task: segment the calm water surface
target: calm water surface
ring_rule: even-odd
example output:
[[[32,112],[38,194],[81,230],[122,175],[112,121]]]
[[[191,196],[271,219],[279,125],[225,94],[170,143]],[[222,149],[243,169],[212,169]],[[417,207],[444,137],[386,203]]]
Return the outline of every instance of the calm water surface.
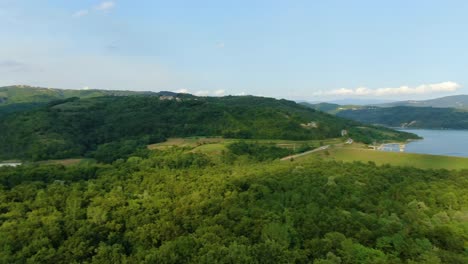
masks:
[[[427,154],[440,155],[455,156],[468,157],[468,131],[460,130],[435,130],[413,129],[404,129],[404,131],[416,134],[424,138],[424,139],[408,143],[404,152]]]

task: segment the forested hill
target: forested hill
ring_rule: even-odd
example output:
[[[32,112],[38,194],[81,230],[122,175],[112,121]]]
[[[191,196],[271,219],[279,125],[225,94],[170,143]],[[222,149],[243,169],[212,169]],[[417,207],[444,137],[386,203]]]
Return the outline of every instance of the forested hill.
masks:
[[[385,107],[405,106],[422,107],[430,107],[447,108],[451,108],[468,109],[468,95],[455,95],[453,96],[448,96],[434,99],[417,101],[418,100],[403,101],[381,104],[376,106]]]
[[[332,114],[336,113],[341,106],[341,105],[330,103],[323,102],[314,104],[306,102],[301,102],[300,104],[313,109]]]
[[[149,92],[124,91],[112,90],[105,90],[87,89],[79,90],[63,89],[49,88],[35,87],[23,85],[10,86],[0,87],[0,106],[28,103],[46,103],[55,100],[65,99],[73,97],[86,98],[105,96],[117,96],[140,95],[160,95],[159,93]]]
[[[390,140],[411,138],[416,135],[397,132],[388,129],[364,126],[358,123],[313,110],[291,101],[249,96],[205,97],[196,97],[188,95],[182,95],[177,97],[135,96],[107,96],[83,99],[73,98],[52,102],[39,109],[11,114],[0,119],[0,159],[17,158],[39,160],[43,159],[76,157],[91,154],[95,151],[104,149],[113,150],[117,148],[125,152],[145,144],[158,142],[168,137],[205,136],[221,136],[231,138],[277,139],[319,139],[339,137],[342,129],[347,129],[351,137],[358,141],[371,142],[375,140],[389,139]]]
[[[429,128],[427,129],[468,129],[468,111],[450,108],[415,107],[391,107],[387,108],[373,107],[351,110],[343,110],[337,113],[338,116],[351,119],[365,123],[372,124],[379,124],[394,127]]]
[[[62,100],[74,97],[83,98],[90,98],[106,96],[174,96],[178,94],[171,92],[149,92],[110,90],[85,89],[79,90],[35,87],[23,85],[15,85],[11,86],[0,87],[0,117],[13,113],[18,112],[35,109],[45,105],[50,102],[57,100]]]

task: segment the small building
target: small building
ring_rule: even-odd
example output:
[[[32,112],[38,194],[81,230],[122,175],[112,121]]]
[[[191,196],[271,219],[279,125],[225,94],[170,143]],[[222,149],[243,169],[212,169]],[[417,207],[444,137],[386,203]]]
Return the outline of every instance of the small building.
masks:
[[[308,128],[318,128],[318,126],[317,122],[312,121],[310,122],[305,124],[301,124],[303,127]]]
[[[0,167],[16,167],[22,165],[22,163],[16,162],[0,162]]]
[[[160,96],[159,99],[162,100],[172,100],[175,98],[172,96]]]

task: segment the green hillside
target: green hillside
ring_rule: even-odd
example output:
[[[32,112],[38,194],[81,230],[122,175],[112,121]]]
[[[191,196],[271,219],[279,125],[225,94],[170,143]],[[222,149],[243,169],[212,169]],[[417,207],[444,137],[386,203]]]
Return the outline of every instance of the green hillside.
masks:
[[[314,104],[306,102],[301,102],[302,105],[306,106],[319,111],[330,113],[335,113],[340,106],[341,105],[330,103],[320,103]]]
[[[382,165],[389,164],[395,166],[400,166],[413,167],[425,169],[464,169],[468,170],[468,158],[447,156],[431,155],[410,153],[392,152],[378,151],[360,148],[330,148],[329,150],[315,153],[314,154],[300,159],[300,161],[307,161],[308,159],[321,158],[327,160],[350,162],[354,162],[358,161],[365,162],[373,162],[378,165]]]
[[[54,88],[50,88],[34,87],[21,85],[0,87],[0,106],[15,104],[32,103],[42,103],[74,97],[84,98],[88,98],[104,96],[117,96],[140,95],[145,95],[156,94],[158,93],[146,92],[125,91],[107,90],[97,90],[93,89],[85,90],[58,89]]]
[[[88,90],[75,90],[50,88],[34,87],[22,85],[16,85],[14,86],[0,87],[0,117],[8,115],[12,113],[36,109],[50,102],[57,100],[62,100],[73,97],[84,98],[89,98],[105,96],[133,96],[137,95],[144,96],[157,96],[166,95],[166,93],[170,93],[170,95],[176,95],[170,92],[162,92],[158,93],[150,92],[121,91],[109,90],[96,90],[92,89]]]
[[[384,107],[407,106],[418,107],[430,107],[447,108],[451,108],[468,109],[468,95],[455,95],[453,96],[449,96],[438,98],[427,100],[419,100],[402,101],[384,104],[380,104],[377,106]]]
[[[394,127],[420,128],[433,129],[468,129],[468,111],[464,106],[467,96],[459,95],[461,96],[453,96],[424,101],[407,101],[384,104],[373,106],[364,106],[342,105],[323,103],[316,104],[300,103],[307,107],[345,118],[368,124],[380,125]]]
[[[231,96],[216,98],[181,95],[179,97],[161,98],[154,96],[108,96],[83,99],[73,98],[52,102],[37,110],[22,112],[5,116],[0,124],[0,158],[6,159],[17,158],[34,160],[79,157],[86,155],[115,155],[119,153],[127,153],[140,146],[161,141],[168,137],[207,136],[222,136],[228,138],[280,139],[302,140],[307,139],[320,139],[340,137],[343,129],[348,130],[350,136],[357,141],[369,142],[387,140],[404,140],[415,137],[415,135],[377,127],[364,126],[359,123],[340,118],[304,107],[291,101],[249,96]]]
[[[366,108],[369,106],[355,105],[342,105],[331,103],[324,103],[326,102],[314,104],[303,102],[301,104],[307,107],[320,111],[335,115],[341,111],[350,110],[354,110]]]

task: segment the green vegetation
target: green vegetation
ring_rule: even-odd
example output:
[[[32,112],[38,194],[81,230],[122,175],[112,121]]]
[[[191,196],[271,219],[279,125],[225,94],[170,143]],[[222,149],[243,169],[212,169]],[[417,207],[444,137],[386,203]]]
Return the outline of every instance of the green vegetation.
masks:
[[[278,159],[286,156],[292,154],[288,149],[278,147],[272,145],[268,146],[257,144],[251,143],[247,143],[242,141],[234,143],[228,145],[228,149],[232,155],[238,155],[236,156],[246,155],[254,160],[258,161],[262,161]]]
[[[46,103],[57,100],[61,100],[73,97],[85,98],[89,98],[105,96],[119,96],[142,95],[161,95],[160,93],[144,92],[126,91],[104,90],[96,90],[92,89],[88,90],[77,90],[63,89],[47,88],[35,87],[21,85],[0,87],[0,106],[17,104],[22,105],[20,104],[37,103],[35,104]]]
[[[468,95],[458,95],[423,101],[407,101],[384,104],[373,106],[361,106],[343,105],[324,103],[315,104],[305,103],[300,103],[307,107],[349,119],[368,124],[373,124],[394,127],[422,128],[429,129],[468,129]]]
[[[468,209],[468,170],[446,170],[468,168],[467,159],[358,150],[342,144],[349,137],[364,143],[406,140],[417,136],[381,127],[367,125],[326,114],[289,101],[247,96],[241,97],[204,98],[187,95],[140,94],[129,96],[104,95],[97,91],[90,92],[90,98],[79,98],[66,94],[56,99],[57,90],[50,90],[52,96],[38,97],[0,93],[4,105],[0,107],[0,159],[23,158],[41,162],[28,162],[16,168],[0,166],[0,263],[326,263],[467,263],[468,226],[466,222]],[[332,148],[290,161],[278,161],[282,157],[330,144],[341,145],[341,149]],[[386,163],[432,169],[425,170],[408,167],[376,166]],[[374,163],[346,162],[356,160],[370,161]]]
[[[326,112],[331,114],[335,114],[341,106],[342,105],[330,103],[319,103],[315,104],[304,102],[303,102],[300,104],[319,111]]]
[[[348,110],[355,110],[363,108],[365,108],[368,106],[356,105],[342,105],[331,103],[325,103],[325,102],[313,104],[312,103],[302,102],[301,105],[320,111],[335,115],[341,111]]]
[[[373,162],[378,165],[390,164],[396,166],[405,166],[426,169],[468,169],[468,158],[444,156],[431,155],[407,153],[402,153],[378,151],[359,148],[332,148],[326,151],[314,153],[314,154],[303,158],[299,161],[306,161],[309,159],[316,159],[318,158],[326,160],[331,160],[349,162],[359,161],[364,162]]]
[[[234,146],[241,149],[240,156],[226,149],[222,159],[191,151],[190,147],[148,151],[141,155],[117,160],[111,165],[84,163],[66,167],[58,165],[29,165],[16,168],[0,168],[0,263],[365,263],[467,263],[468,227],[466,223],[468,206],[468,171],[424,170],[406,167],[377,166],[373,164],[336,162],[313,159],[302,162],[257,161],[251,158],[242,158],[247,151],[264,148],[248,144]]]
[[[37,102],[33,102],[35,103],[26,103],[10,104],[4,105],[0,104],[0,118],[16,112],[21,112],[28,111],[39,108],[45,105],[45,103]]]
[[[9,114],[36,109],[40,108],[50,102],[64,100],[75,97],[82,98],[90,98],[106,96],[177,96],[177,93],[167,92],[157,92],[159,93],[149,92],[121,91],[109,90],[78,90],[60,89],[35,87],[20,85],[12,86],[0,87],[0,118]]]
[[[226,138],[259,139],[318,140],[340,137],[342,129],[348,129],[350,137],[358,141],[367,142],[389,140],[406,140],[417,135],[376,127],[364,126],[359,123],[319,112],[297,104],[291,101],[249,96],[230,96],[218,98],[208,98],[180,95],[166,100],[157,96],[104,96],[85,99],[74,97],[51,102],[39,109],[11,114],[2,118],[0,125],[0,159],[15,159],[38,160],[90,157],[102,162],[112,162],[120,158],[126,158],[137,149],[144,149],[147,144],[161,142],[170,137],[209,136],[222,136]]]
[[[405,107],[392,107],[388,108],[370,107],[353,110],[344,110],[337,113],[338,116],[369,124],[379,124],[394,127],[427,128],[428,129],[468,129],[468,111],[461,110],[457,109],[445,108],[417,107]]]
[[[343,144],[343,138],[319,140],[305,140],[301,141],[281,140],[270,140],[248,139],[241,139],[243,140],[235,139],[216,138],[199,137],[192,137],[188,138],[170,138],[166,141],[160,143],[152,144],[147,147],[151,150],[164,150],[175,147],[188,148],[193,152],[204,153],[210,155],[219,155],[228,150],[229,146],[234,143],[241,143],[251,145],[256,145],[255,148],[259,147],[278,147],[287,150],[286,155],[301,153],[324,145],[337,144]]]
[[[419,107],[428,107],[451,108],[455,108],[464,109],[468,110],[468,95],[456,95],[452,96],[448,96],[434,99],[418,101],[410,100],[412,101],[402,101],[390,103],[383,104],[379,104],[378,106],[385,107],[404,106]]]

